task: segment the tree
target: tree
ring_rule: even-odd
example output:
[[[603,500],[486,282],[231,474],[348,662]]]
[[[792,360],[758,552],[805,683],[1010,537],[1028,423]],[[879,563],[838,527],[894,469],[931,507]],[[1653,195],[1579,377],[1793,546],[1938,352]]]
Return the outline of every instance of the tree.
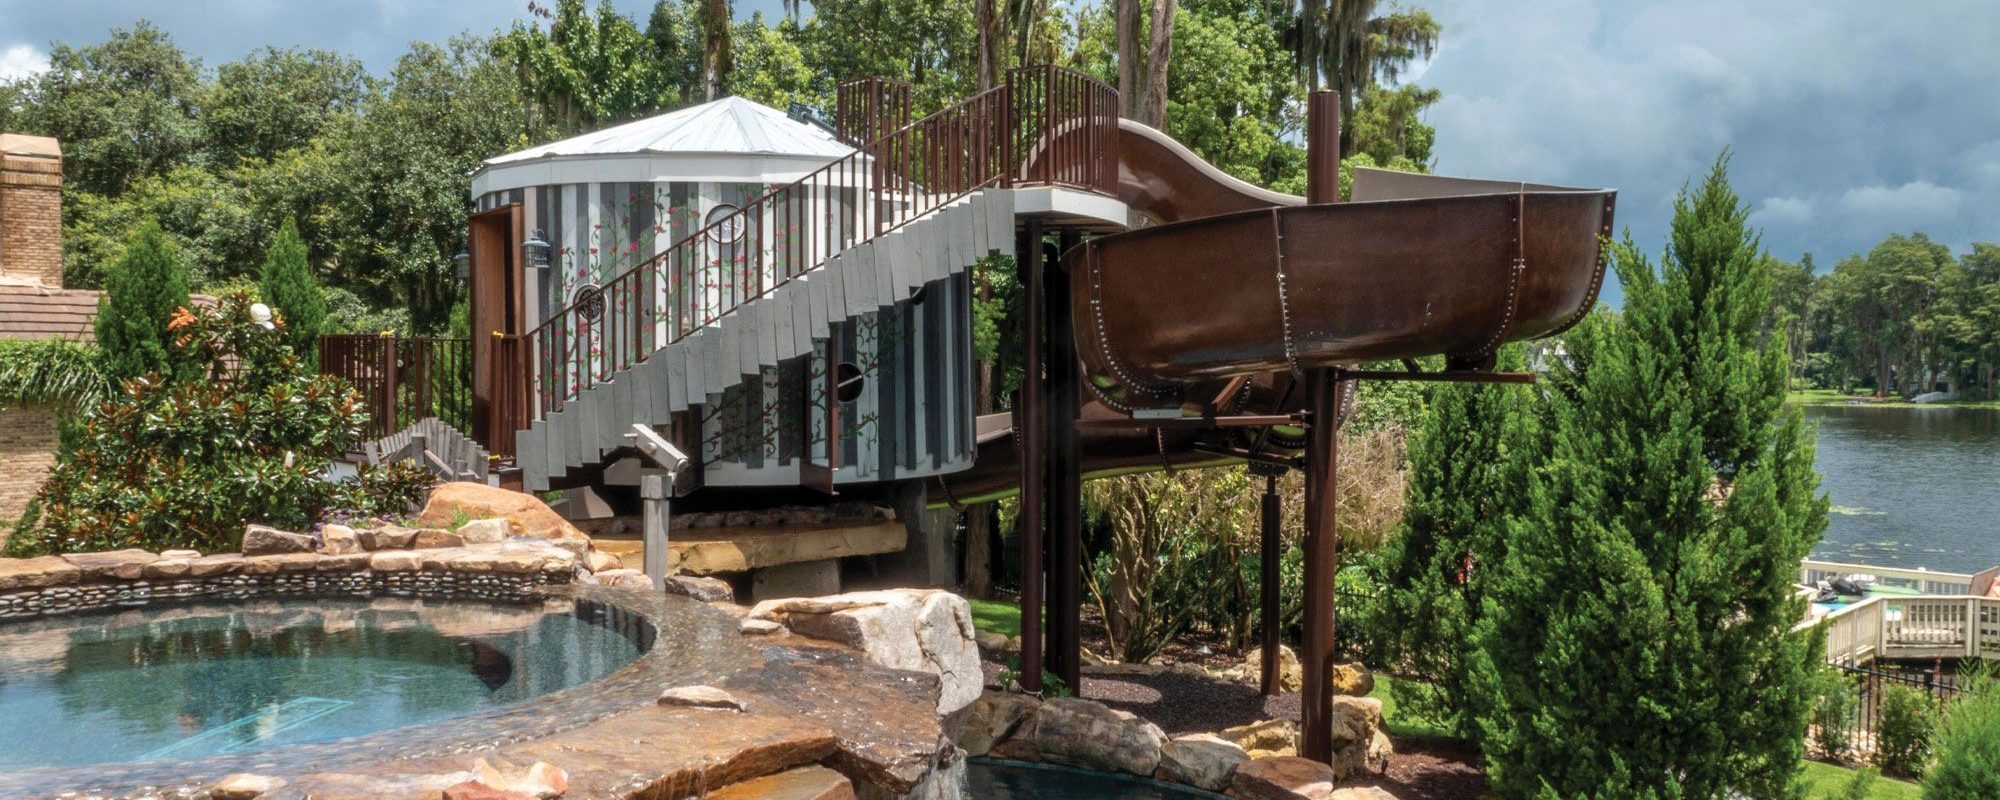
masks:
[[[1527,417],[1519,410],[1526,393],[1505,387],[1445,384],[1434,391],[1410,437],[1404,517],[1399,531],[1373,563],[1383,593],[1362,622],[1382,646],[1373,663],[1393,666],[1419,679],[1395,683],[1398,705],[1470,738],[1476,735],[1468,678],[1477,645],[1476,632],[1489,575],[1506,560],[1508,500],[1526,477],[1518,449],[1525,444]],[[1518,347],[1503,352],[1502,367],[1517,370],[1522,364]]]
[[[320,334],[326,332],[327,308],[325,299],[309,268],[305,245],[299,236],[295,223],[287,219],[276,237],[260,276],[261,295],[279,316],[285,335],[297,357],[309,367],[317,364],[317,341]]]
[[[200,115],[208,153],[225,166],[246,159],[271,160],[286,151],[307,146],[340,120],[358,112],[374,89],[361,61],[329,51],[264,48],[218,68],[212,87],[205,93]]]
[[[733,64],[731,49],[731,0],[700,0],[696,16],[697,24],[702,32],[703,42],[702,72],[705,92],[704,99],[712,101],[721,98]]]
[[[484,158],[554,137],[507,62],[499,60],[486,40],[460,37],[443,46],[418,42],[395,63],[387,90],[370,101],[362,117],[325,143],[334,158],[330,196],[343,210],[340,226],[354,235],[335,240],[331,252],[320,255],[335,280],[375,304],[408,307],[414,328],[424,332],[441,330],[457,290],[450,256],[464,245],[471,204],[467,177]]]
[[[94,330],[106,376],[115,382],[175,372],[176,364],[171,356],[167,325],[175,311],[187,308],[191,297],[176,250],[156,223],[143,223],[127,245],[121,258],[107,275]]]
[[[676,10],[666,1],[655,7],[653,23],[662,26],[659,38],[643,33],[606,0],[592,13],[582,0],[558,0],[553,11],[531,4],[532,12],[550,21],[546,32],[533,23],[516,22],[510,31],[494,39],[494,54],[514,66],[523,91],[539,103],[544,114],[564,132],[578,132],[662,110],[686,100],[683,65],[662,57],[681,54],[672,18]]]
[[[2000,796],[2000,684],[1991,673],[1981,670],[1972,674],[1946,709],[1937,734],[1935,762],[1924,777],[1923,800],[1981,800]]]
[[[1538,408],[1541,434],[1507,530],[1508,554],[1488,584],[1471,682],[1478,699],[1479,740],[1493,786],[1500,797],[1710,798],[1791,796],[1822,646],[1813,631],[1792,631],[1804,610],[1792,587],[1798,563],[1820,538],[1828,510],[1813,468],[1813,437],[1796,408],[1785,407],[1786,362],[1783,344],[1760,333],[1771,285],[1745,206],[1728,186],[1725,157],[1699,186],[1677,198],[1669,246],[1657,270],[1628,239],[1613,251],[1627,300],[1622,314],[1598,313],[1566,336]]]
[[[58,45],[51,49],[49,68],[35,79],[34,100],[20,115],[27,132],[57,137],[65,149],[66,201],[76,193],[116,194],[143,176],[163,174],[194,156],[203,140],[197,114],[202,89],[200,63],[185,56],[159,28],[142,20],[129,29],[115,29],[106,43],[84,47]]]
[[[1323,87],[1339,92],[1343,119],[1352,119],[1364,91],[1380,82],[1393,84],[1410,62],[1430,57],[1438,43],[1442,27],[1421,9],[1400,9],[1378,16],[1381,0],[1298,0],[1296,23],[1290,36],[1297,63],[1311,91]],[[1351,128],[1343,125],[1341,152],[1343,159],[1356,152]]]

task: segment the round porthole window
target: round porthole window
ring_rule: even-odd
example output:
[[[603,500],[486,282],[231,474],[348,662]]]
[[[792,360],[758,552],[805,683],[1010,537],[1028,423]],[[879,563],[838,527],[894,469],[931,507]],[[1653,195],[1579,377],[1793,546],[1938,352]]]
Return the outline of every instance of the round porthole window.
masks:
[[[731,204],[723,203],[712,208],[705,220],[711,240],[718,244],[734,244],[740,241],[744,234],[743,217],[738,213],[739,207]]]
[[[835,369],[835,396],[842,403],[853,402],[859,398],[865,386],[865,379],[859,367],[851,362],[839,362]]]
[[[602,317],[604,309],[604,300],[602,290],[596,283],[585,283],[577,288],[572,295],[571,302],[577,313],[585,322],[595,322]]]

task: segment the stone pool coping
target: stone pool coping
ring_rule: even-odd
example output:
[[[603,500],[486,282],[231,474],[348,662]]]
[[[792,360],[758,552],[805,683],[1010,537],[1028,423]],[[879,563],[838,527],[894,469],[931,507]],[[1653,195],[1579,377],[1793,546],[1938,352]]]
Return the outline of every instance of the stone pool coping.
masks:
[[[266,555],[160,555],[137,549],[0,560],[0,621],[126,607],[143,607],[160,602],[242,599],[260,595],[407,596],[449,596],[488,599],[522,599],[547,586],[571,583],[582,560],[574,551],[544,540],[523,538],[448,548],[341,553],[307,552]]]
[[[717,788],[806,765],[821,764],[847,775],[866,798],[923,794],[934,781],[954,781],[957,750],[945,739],[935,706],[939,688],[936,676],[875,666],[848,648],[793,636],[746,636],[739,628],[740,609],[630,587],[586,585],[537,587],[521,596],[540,602],[598,602],[655,628],[655,645],[637,660],[596,681],[491,711],[345,739],[190,760],[134,762],[0,772],[0,797],[208,797],[206,786],[231,773],[248,772],[284,778],[289,786],[266,797],[369,798],[430,797],[462,777],[476,757],[556,763],[569,773],[570,797],[670,796],[673,791]],[[743,713],[658,706],[655,701],[664,688],[699,684],[718,686],[744,701]],[[154,593],[136,606],[169,599]],[[197,601],[235,597],[203,595]]]

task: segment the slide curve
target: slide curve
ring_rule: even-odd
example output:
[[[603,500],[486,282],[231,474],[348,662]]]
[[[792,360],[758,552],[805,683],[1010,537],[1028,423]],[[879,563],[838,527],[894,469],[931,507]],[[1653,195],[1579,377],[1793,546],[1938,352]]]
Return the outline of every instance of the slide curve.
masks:
[[[1291,376],[1303,369],[1444,354],[1454,369],[1489,369],[1501,344],[1558,334],[1581,319],[1596,302],[1605,268],[1604,239],[1611,231],[1616,192],[1527,183],[1456,178],[1359,168],[1354,171],[1350,202],[1308,206],[1301,197],[1270,191],[1225,174],[1155,128],[1120,120],[1118,198],[1133,210],[1136,230],[1093,239],[1064,254],[1087,393],[1080,415],[1087,420],[1143,413],[1270,413],[1297,408],[1303,398],[1291,389]],[[1227,463],[1241,432],[1135,428],[1086,428],[1081,435],[1086,477]],[[980,418],[980,454],[972,470],[942,478],[935,503],[975,503],[1014,492],[1020,462],[1010,413]],[[1297,451],[1297,439],[1282,428],[1257,443],[1275,456]]]

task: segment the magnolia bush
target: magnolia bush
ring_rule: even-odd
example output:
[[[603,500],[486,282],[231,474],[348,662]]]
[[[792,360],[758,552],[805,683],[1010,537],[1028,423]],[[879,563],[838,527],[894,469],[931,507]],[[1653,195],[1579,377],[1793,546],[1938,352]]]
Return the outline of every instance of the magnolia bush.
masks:
[[[330,459],[345,453],[359,437],[367,415],[360,396],[334,379],[312,373],[287,343],[282,331],[257,323],[251,316],[252,297],[239,291],[224,296],[216,308],[178,309],[166,327],[171,370],[125,381],[114,397],[84,412],[29,516],[23,520],[11,546],[16,551],[64,552],[131,547],[150,549],[193,548],[208,551],[234,549],[247,522],[302,529],[315,522],[336,489],[320,478]]]

